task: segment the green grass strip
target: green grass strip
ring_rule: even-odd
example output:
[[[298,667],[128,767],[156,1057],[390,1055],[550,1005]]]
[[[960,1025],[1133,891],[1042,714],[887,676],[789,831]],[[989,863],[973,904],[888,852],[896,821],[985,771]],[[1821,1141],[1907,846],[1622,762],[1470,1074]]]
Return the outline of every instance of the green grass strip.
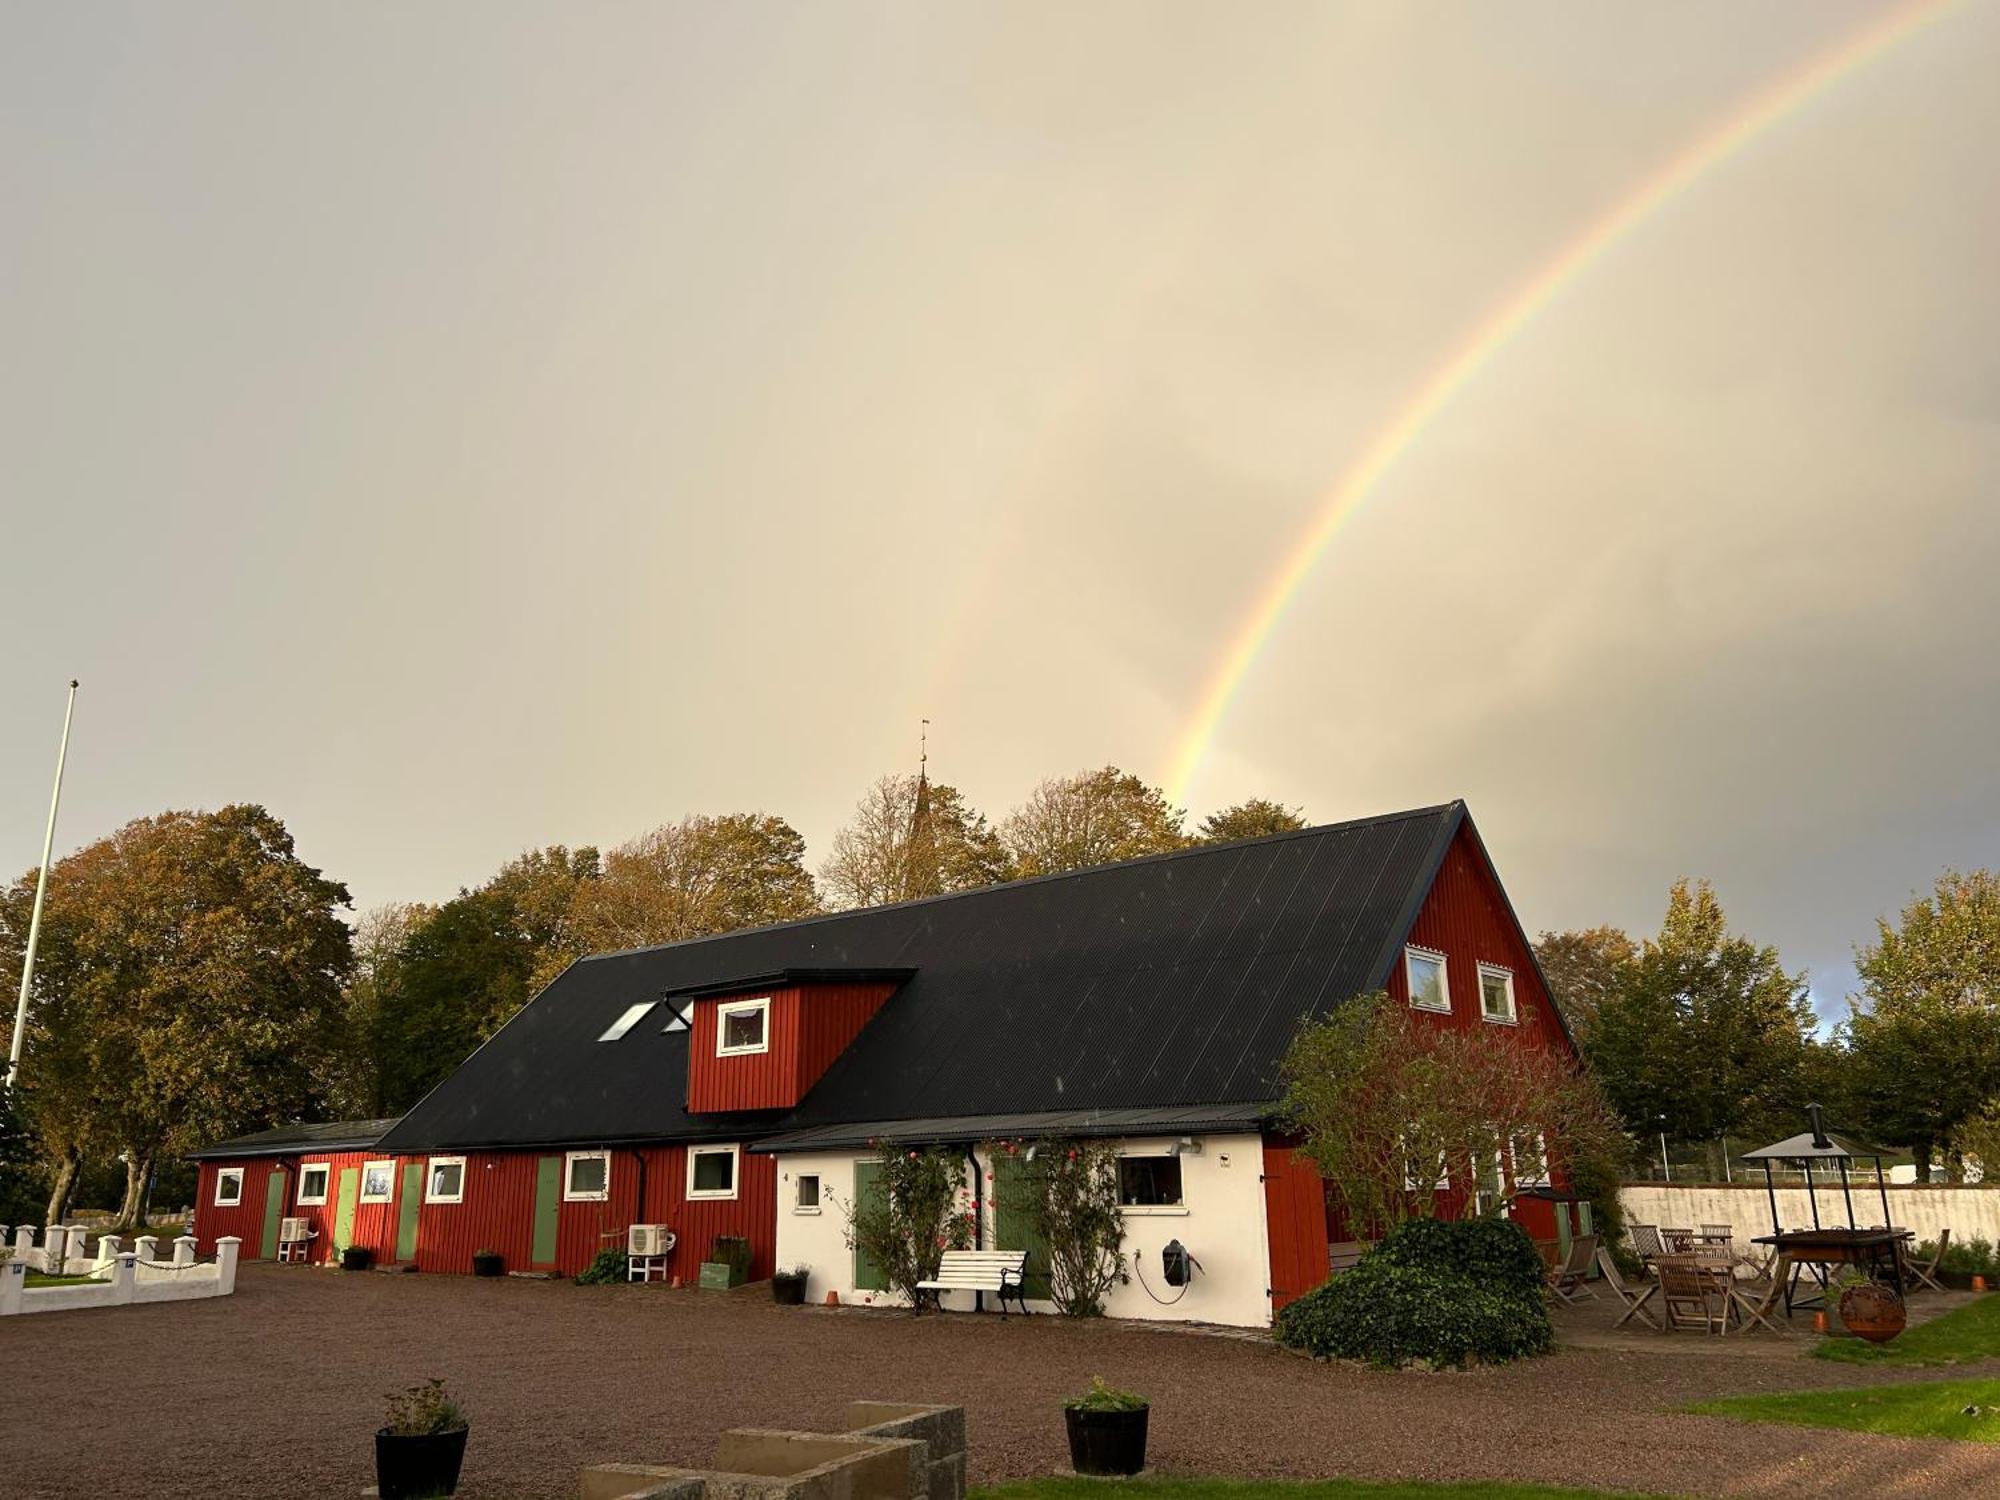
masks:
[[[1860,1365],[1923,1366],[1950,1364],[2000,1357],[2000,1295],[1986,1295],[1968,1305],[1909,1329],[1892,1341],[1877,1345],[1852,1337],[1833,1337],[1822,1340],[1812,1353],[1818,1358]]]
[[[30,1271],[25,1276],[25,1289],[93,1284],[106,1284],[106,1278],[91,1275],[79,1274],[51,1276],[40,1272]]]
[[[1902,1436],[1935,1437],[2000,1444],[2000,1379],[1934,1382],[1845,1390],[1738,1396],[1703,1403],[1687,1408],[1692,1412],[1750,1421],[1773,1422]]]
[[[1097,1479],[1071,1476],[1012,1482],[969,1492],[968,1500],[1105,1500],[1113,1496],[1139,1500],[1445,1500],[1449,1497],[1477,1497],[1481,1500],[1574,1500],[1578,1497],[1610,1496],[1611,1492],[1517,1483],[1330,1480],[1308,1481],[1137,1478],[1129,1480]],[[1620,1496],[1612,1500],[1648,1500],[1641,1496]]]

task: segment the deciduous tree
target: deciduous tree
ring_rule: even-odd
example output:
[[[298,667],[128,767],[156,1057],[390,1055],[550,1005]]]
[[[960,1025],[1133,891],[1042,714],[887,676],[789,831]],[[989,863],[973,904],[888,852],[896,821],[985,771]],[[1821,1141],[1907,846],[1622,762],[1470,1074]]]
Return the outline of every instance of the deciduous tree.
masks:
[[[1605,999],[1619,991],[1639,953],[1639,945],[1623,931],[1606,925],[1590,929],[1542,933],[1535,945],[1535,954],[1555,1000],[1579,1041],[1586,1044]]]
[[[1194,843],[1219,843],[1254,838],[1302,829],[1308,825],[1302,808],[1290,807],[1265,799],[1252,798],[1213,813],[1203,820],[1194,837]]]
[[[692,817],[659,828],[611,851],[604,860],[602,878],[580,889],[570,915],[571,932],[579,952],[595,952],[670,942],[810,916],[820,910],[813,879],[803,862],[805,841],[784,819],[759,812]]]
[[[1000,835],[1022,877],[1084,868],[1182,848],[1188,841],[1183,831],[1184,812],[1170,803],[1163,792],[1113,765],[1102,769],[1043,781],[1003,823]]]
[[[854,908],[987,886],[1011,878],[1011,861],[988,820],[949,785],[924,782],[919,805],[919,777],[888,775],[878,780],[861,799],[850,822],[834,835],[831,855],[820,871],[820,885],[833,907]]]

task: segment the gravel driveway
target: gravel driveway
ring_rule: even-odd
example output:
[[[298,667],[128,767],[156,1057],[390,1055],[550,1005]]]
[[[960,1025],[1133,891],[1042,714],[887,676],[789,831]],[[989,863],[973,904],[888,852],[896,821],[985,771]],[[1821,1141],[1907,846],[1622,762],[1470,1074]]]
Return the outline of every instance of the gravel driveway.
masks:
[[[1894,1376],[1799,1359],[1696,1352],[1678,1335],[1673,1351],[1582,1349],[1506,1368],[1441,1376],[1315,1365],[1257,1340],[1108,1323],[773,1307],[763,1287],[725,1294],[413,1275],[351,1274],[247,1265],[232,1299],[21,1317],[0,1322],[0,1360],[12,1388],[0,1442],[0,1495],[31,1496],[347,1497],[373,1482],[371,1438],[386,1389],[438,1373],[460,1394],[474,1421],[462,1494],[473,1500],[564,1500],[582,1463],[604,1459],[704,1463],[719,1429],[739,1425],[811,1428],[833,1423],[850,1397],[962,1403],[968,1410],[975,1482],[1066,1470],[1058,1400],[1096,1374],[1153,1398],[1152,1457],[1160,1471],[1206,1474],[1516,1479],[1691,1494],[1889,1496],[2000,1494],[2000,1447],[1738,1424],[1674,1412],[1685,1401],[1738,1392],[1889,1382]]]

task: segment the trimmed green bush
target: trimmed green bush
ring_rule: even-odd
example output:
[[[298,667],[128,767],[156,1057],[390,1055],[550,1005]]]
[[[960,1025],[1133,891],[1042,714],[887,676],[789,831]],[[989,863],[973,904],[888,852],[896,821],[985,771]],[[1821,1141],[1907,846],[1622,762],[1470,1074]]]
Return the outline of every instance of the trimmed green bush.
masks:
[[[624,1284],[628,1279],[628,1261],[626,1252],[613,1249],[600,1250],[588,1268],[574,1278],[574,1284],[581,1285]]]
[[[1479,1220],[1456,1223],[1414,1219],[1401,1225],[1356,1265],[1283,1309],[1275,1329],[1279,1342],[1321,1358],[1356,1359],[1387,1367],[1417,1361],[1437,1367],[1458,1367],[1473,1361],[1496,1363],[1548,1352],[1555,1341],[1544,1294],[1541,1261],[1526,1233],[1509,1221]]]

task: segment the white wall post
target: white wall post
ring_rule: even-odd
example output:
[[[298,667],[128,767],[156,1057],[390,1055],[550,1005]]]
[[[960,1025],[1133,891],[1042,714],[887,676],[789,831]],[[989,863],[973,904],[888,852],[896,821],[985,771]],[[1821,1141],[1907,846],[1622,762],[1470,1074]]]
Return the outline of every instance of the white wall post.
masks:
[[[22,1299],[25,1283],[26,1265],[17,1259],[0,1265],[0,1316],[16,1314],[22,1310]]]
[[[217,1257],[219,1294],[227,1295],[233,1292],[241,1243],[241,1237],[227,1235],[219,1240],[217,1246]]]
[[[34,1248],[36,1226],[25,1224],[15,1227],[13,1245],[17,1253]]]
[[[173,1265],[178,1266],[192,1265],[195,1260],[196,1239],[192,1236],[184,1235],[174,1239]]]
[[[114,1234],[100,1235],[93,1264],[93,1270],[102,1270],[114,1261],[123,1247],[121,1238]]]
[[[53,1275],[60,1274],[64,1263],[68,1244],[68,1229],[59,1225],[47,1226],[44,1235],[44,1269],[47,1274]]]
[[[134,1250],[141,1264],[157,1261],[158,1240],[156,1236],[142,1234],[134,1239]]]
[[[111,1278],[112,1292],[111,1301],[115,1304],[129,1303],[135,1300],[136,1292],[135,1256],[129,1251],[118,1255],[112,1269]]]

